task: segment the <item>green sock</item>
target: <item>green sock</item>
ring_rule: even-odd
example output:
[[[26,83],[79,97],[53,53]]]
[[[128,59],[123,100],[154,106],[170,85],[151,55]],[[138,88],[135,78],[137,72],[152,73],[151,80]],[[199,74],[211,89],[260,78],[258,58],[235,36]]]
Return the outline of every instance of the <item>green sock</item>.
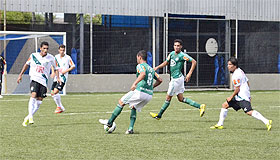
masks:
[[[121,112],[123,108],[122,106],[118,104],[114,110],[111,117],[108,122],[109,125],[113,125],[112,124],[117,117]]]
[[[160,112],[158,113],[158,117],[161,118],[163,113],[164,113],[165,110],[169,107],[170,101],[165,101],[165,102],[162,106]]]
[[[130,119],[130,124],[128,130],[133,130],[134,125],[136,120],[136,116],[137,114],[136,109],[132,108],[131,110]]]
[[[199,104],[196,102],[188,98],[184,98],[182,102],[185,103],[186,103],[196,108],[200,108],[200,104]]]

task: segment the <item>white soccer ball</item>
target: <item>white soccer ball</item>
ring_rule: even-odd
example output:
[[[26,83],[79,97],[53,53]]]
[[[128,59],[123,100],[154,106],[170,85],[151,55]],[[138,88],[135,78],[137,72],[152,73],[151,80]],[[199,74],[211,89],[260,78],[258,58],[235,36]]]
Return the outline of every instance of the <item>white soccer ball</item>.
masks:
[[[114,121],[112,126],[113,127],[111,127],[108,129],[107,130],[108,126],[106,125],[104,125],[104,130],[108,133],[112,133],[116,128],[116,123]]]

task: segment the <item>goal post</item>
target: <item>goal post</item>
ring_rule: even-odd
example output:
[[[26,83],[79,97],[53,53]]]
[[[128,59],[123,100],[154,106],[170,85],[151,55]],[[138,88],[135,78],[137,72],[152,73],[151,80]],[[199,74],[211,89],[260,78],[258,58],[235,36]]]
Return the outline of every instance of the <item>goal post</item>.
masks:
[[[28,77],[29,70],[25,72],[24,77],[28,79],[23,81],[19,84],[17,84],[15,78],[20,72],[23,66],[27,60],[31,53],[38,52],[40,47],[41,42],[45,41],[49,43],[49,48],[48,52],[54,56],[58,53],[58,47],[62,44],[66,45],[66,32],[36,32],[14,31],[0,31],[0,54],[6,59],[7,65],[5,73],[8,73],[3,75],[2,92],[4,94],[30,94],[29,85],[29,75]],[[50,88],[54,79],[49,78],[48,89],[48,93],[50,93]],[[61,94],[66,95],[66,84]]]

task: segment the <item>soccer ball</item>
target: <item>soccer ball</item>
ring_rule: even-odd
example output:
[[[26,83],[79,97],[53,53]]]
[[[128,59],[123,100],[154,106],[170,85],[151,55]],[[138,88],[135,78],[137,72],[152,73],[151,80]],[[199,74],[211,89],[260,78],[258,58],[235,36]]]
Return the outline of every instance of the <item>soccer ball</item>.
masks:
[[[114,121],[112,127],[108,128],[108,126],[106,125],[104,125],[104,130],[108,133],[112,133],[116,128],[116,124]]]

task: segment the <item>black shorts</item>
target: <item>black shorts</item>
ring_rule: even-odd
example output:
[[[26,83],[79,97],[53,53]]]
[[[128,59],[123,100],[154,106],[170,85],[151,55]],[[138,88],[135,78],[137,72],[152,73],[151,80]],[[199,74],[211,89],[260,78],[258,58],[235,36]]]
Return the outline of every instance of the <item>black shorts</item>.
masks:
[[[65,83],[61,82],[61,84],[57,82],[53,82],[51,89],[51,90],[55,90],[53,89],[56,88],[60,91],[62,91],[64,87]]]
[[[251,106],[251,103],[248,101],[244,100],[240,101],[236,101],[236,100],[234,97],[232,100],[228,102],[229,106],[233,108],[233,109],[237,111],[241,109],[242,108],[245,113],[249,112],[249,111],[253,110]]]
[[[30,87],[31,93],[34,92],[36,92],[36,97],[40,97],[44,98],[48,96],[46,95],[47,91],[47,87],[46,87],[41,84],[37,82],[32,80],[30,84]]]

